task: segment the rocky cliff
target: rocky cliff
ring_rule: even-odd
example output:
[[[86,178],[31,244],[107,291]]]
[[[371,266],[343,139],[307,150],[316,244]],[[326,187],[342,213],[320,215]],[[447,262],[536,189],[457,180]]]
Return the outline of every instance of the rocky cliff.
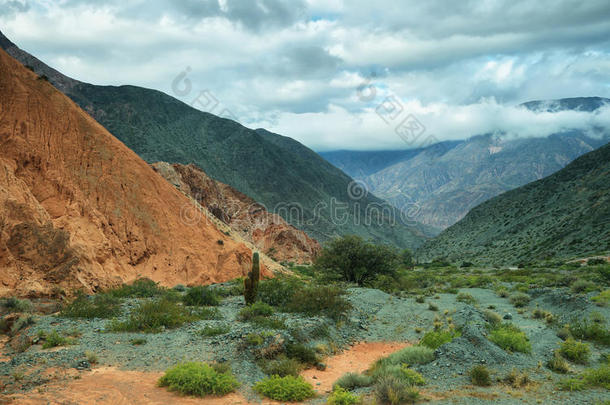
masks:
[[[0,50],[0,269],[0,294],[41,295],[60,289],[67,291],[78,288],[93,291],[143,275],[166,285],[207,283],[226,280],[246,274],[251,264],[251,250],[228,237],[208,221],[187,215],[193,208],[192,201],[170,185],[147,164],[42,77],[38,76]]]
[[[223,183],[217,181],[211,178],[202,170],[194,165],[171,164],[163,162],[159,162],[152,165],[155,170],[181,191],[193,198],[220,220],[225,223],[260,250],[275,260],[299,263],[311,263],[320,250],[320,246],[318,242],[311,238],[304,232],[286,223],[279,215],[270,213],[263,206],[244,194]]]

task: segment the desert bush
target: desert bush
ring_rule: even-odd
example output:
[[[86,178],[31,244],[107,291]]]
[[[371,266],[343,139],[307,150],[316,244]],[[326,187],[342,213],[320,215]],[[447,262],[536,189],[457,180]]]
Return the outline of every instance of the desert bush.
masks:
[[[431,331],[426,333],[420,340],[419,345],[427,347],[434,350],[438,348],[444,344],[450,342],[455,338],[461,336],[461,334],[458,330],[447,329],[445,330]]]
[[[292,343],[286,345],[286,355],[290,358],[296,359],[297,360],[304,364],[314,365],[318,362],[318,358],[315,349],[299,343]]]
[[[238,315],[238,319],[242,320],[247,321],[251,320],[257,317],[262,317],[271,316],[274,312],[273,308],[269,305],[259,301],[249,306],[247,306],[241,309]]]
[[[510,323],[497,324],[492,328],[488,336],[488,339],[506,351],[527,353],[531,352],[531,344],[525,333],[521,331],[518,327]]]
[[[609,302],[610,304],[610,289],[606,289],[597,295],[590,298],[600,306],[604,306],[608,305]]]
[[[202,363],[190,362],[177,365],[166,371],[163,377],[162,376],[158,383],[160,387],[168,387],[169,390],[178,392],[183,394],[204,397],[202,396],[211,395],[222,396],[234,391],[240,385],[231,371],[220,373],[208,364]]]
[[[28,312],[32,311],[33,307],[32,302],[27,299],[20,299],[13,297],[8,298],[0,299],[0,307],[1,307],[12,312]]]
[[[75,339],[63,336],[56,330],[52,330],[52,331],[48,333],[43,331],[39,331],[38,337],[44,340],[42,347],[43,349],[47,349],[55,347],[62,346],[73,345],[77,343]]]
[[[477,365],[470,369],[469,376],[473,384],[479,386],[491,386],[491,378],[489,370],[485,366],[481,365]]]
[[[610,389],[610,365],[606,364],[594,369],[585,369],[580,376],[576,378],[572,378],[561,380],[558,385],[561,390],[572,391],[579,391],[584,389],[597,387],[604,388],[607,390]]]
[[[576,391],[580,391],[586,388],[584,381],[580,379],[574,378],[566,378],[568,379],[563,379],[558,382],[558,388],[563,391],[569,391],[571,392]]]
[[[85,351],[84,354],[87,360],[90,364],[97,364],[99,360],[98,356],[94,353],[90,351]]]
[[[374,387],[376,398],[383,404],[397,405],[407,403],[415,403],[419,398],[419,392],[405,381],[390,375],[382,378],[376,382]]]
[[[163,329],[173,329],[181,326],[186,323],[192,322],[204,318],[209,312],[192,312],[183,307],[178,304],[163,297],[159,299],[149,300],[141,303],[131,311],[127,320],[123,321],[114,320],[110,322],[109,329],[116,332],[140,332],[154,333],[159,332]]]
[[[409,364],[407,365],[426,364],[431,362],[435,359],[434,349],[424,346],[410,346],[393,353],[387,357],[379,360],[375,363],[384,364],[382,363],[395,364]]]
[[[520,372],[514,367],[509,374],[504,377],[504,382],[510,385],[514,388],[521,388],[527,385],[530,381],[528,374],[524,372]]]
[[[603,265],[608,263],[606,259],[602,258],[592,258],[588,260],[587,263],[588,266],[592,266]]]
[[[509,291],[506,287],[502,286],[501,286],[497,288],[496,289],[495,291],[498,296],[502,298],[506,298],[510,295]]]
[[[425,297],[420,295],[415,298],[415,301],[418,303],[425,303]]]
[[[139,278],[131,284],[126,284],[116,288],[105,291],[108,295],[119,298],[151,298],[165,294],[167,290],[148,278]]]
[[[491,310],[485,310],[483,313],[484,318],[493,326],[500,324],[502,321],[502,317],[497,313]]]
[[[578,294],[585,293],[591,291],[593,291],[597,289],[597,285],[594,283],[590,281],[580,279],[582,280],[577,280],[571,284],[570,289],[573,293]]]
[[[130,340],[130,343],[135,346],[143,345],[147,343],[147,340],[143,338],[135,338]]]
[[[591,350],[588,344],[577,341],[571,338],[569,338],[562,343],[560,347],[559,352],[563,357],[573,362],[581,364],[585,364],[588,362]]]
[[[305,283],[297,277],[284,275],[280,275],[274,278],[261,281],[259,284],[258,296],[259,300],[269,305],[281,308],[286,307],[290,301],[291,302],[295,292],[305,287]]]
[[[302,364],[298,360],[291,358],[282,357],[277,359],[265,360],[261,361],[261,367],[264,373],[268,375],[276,375],[282,377],[288,376],[288,375],[292,376],[297,377],[303,368]]]
[[[248,320],[250,323],[258,326],[262,328],[271,329],[286,329],[285,318],[279,318],[260,316],[256,316]]]
[[[114,296],[106,294],[98,294],[92,297],[90,297],[81,292],[77,296],[75,299],[62,309],[61,316],[73,318],[81,318],[90,319],[99,318],[103,319],[112,318],[120,315],[121,311],[121,304],[120,299]]]
[[[258,346],[263,344],[264,340],[263,336],[261,334],[255,333],[248,333],[250,334],[246,335],[245,340],[246,345],[251,346]]]
[[[396,249],[388,246],[378,245],[366,242],[361,237],[354,235],[349,235],[329,241],[314,263],[314,267],[321,273],[331,279],[352,282],[362,285],[380,275],[395,275],[400,263],[400,256]]]
[[[392,376],[401,380],[405,382],[409,385],[425,385],[426,381],[421,374],[414,370],[409,368],[407,364],[403,363],[401,364],[388,364],[377,368],[373,370],[372,375],[373,380],[377,381],[384,378],[388,376]]]
[[[189,289],[183,299],[184,304],[188,306],[215,306],[219,305],[221,300],[216,291],[212,289],[208,286],[196,286]]]
[[[206,326],[200,331],[198,333],[200,336],[209,337],[221,335],[226,334],[230,332],[230,327],[227,325],[221,325],[219,326]]]
[[[515,307],[520,308],[524,307],[528,304],[530,300],[530,296],[524,293],[515,293],[509,297],[509,300]]]
[[[364,374],[350,372],[345,374],[341,377],[335,382],[334,386],[343,388],[347,390],[353,390],[357,388],[367,387],[372,385],[373,381],[371,376]]]
[[[439,308],[438,307],[436,304],[430,302],[428,306],[428,309],[432,311],[438,311]]]
[[[556,350],[546,364],[549,369],[557,373],[564,374],[569,373],[569,366],[565,359],[561,355],[558,350]]]
[[[285,308],[289,312],[297,312],[312,316],[323,314],[336,321],[345,318],[351,308],[351,304],[344,297],[346,290],[337,286],[327,285],[311,285],[300,289],[295,292],[292,298]]]
[[[457,294],[456,299],[457,301],[473,305],[477,304],[477,301],[471,294],[467,293],[461,292]]]
[[[256,383],[253,388],[256,392],[266,397],[279,401],[284,401],[295,402],[304,400],[316,396],[312,386],[301,377],[288,376],[284,377],[272,376]]]
[[[333,391],[329,396],[326,403],[328,405],[355,405],[360,403],[360,397],[347,391],[340,387],[336,387]]]
[[[605,345],[610,345],[610,332],[602,322],[596,322],[585,318],[581,320],[574,318],[568,327],[570,334],[575,338],[586,340],[588,340]]]

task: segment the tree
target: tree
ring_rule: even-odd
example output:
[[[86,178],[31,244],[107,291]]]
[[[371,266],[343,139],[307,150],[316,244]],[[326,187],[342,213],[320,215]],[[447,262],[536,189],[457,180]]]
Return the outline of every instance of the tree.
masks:
[[[401,253],[401,264],[408,268],[413,268],[414,265],[413,256],[412,252],[408,249],[404,249]]]
[[[360,286],[377,275],[394,275],[400,262],[400,258],[395,248],[383,245],[377,245],[364,241],[361,237],[354,235],[349,235],[331,241],[326,245],[315,262],[316,269],[334,279],[357,283]]]

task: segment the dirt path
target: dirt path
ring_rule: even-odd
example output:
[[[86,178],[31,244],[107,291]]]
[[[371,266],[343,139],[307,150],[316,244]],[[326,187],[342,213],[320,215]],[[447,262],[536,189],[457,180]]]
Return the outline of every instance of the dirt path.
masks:
[[[212,397],[199,398],[180,396],[157,386],[157,381],[164,373],[119,370],[112,367],[101,367],[88,372],[81,373],[78,378],[46,386],[41,390],[31,392],[27,394],[11,396],[13,403],[23,405],[65,405],[69,404],[88,405],[110,404],[115,405],[164,405],[168,404],[185,405],[238,405],[278,405],[279,402],[267,400],[250,402],[240,393],[234,393],[220,398]],[[357,344],[340,354],[327,359],[327,368],[324,372],[313,369],[302,373],[303,377],[313,384],[318,393],[323,394],[330,391],[334,382],[346,372],[362,372],[378,359],[406,347],[408,343],[378,342],[364,342]]]
[[[409,345],[408,343],[400,342],[362,342],[355,345],[338,355],[326,359],[326,370],[322,371],[314,369],[306,370],[300,374],[312,384],[317,392],[321,394],[332,392],[333,383],[344,374],[350,372],[355,372],[359,373],[366,370],[378,359],[386,356]]]

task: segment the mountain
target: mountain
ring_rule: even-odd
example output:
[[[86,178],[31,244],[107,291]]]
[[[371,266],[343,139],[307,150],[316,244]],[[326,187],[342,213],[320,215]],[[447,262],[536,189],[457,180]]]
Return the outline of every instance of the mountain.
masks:
[[[0,49],[0,269],[0,296],[7,294],[36,296],[52,293],[54,289],[95,291],[143,275],[166,285],[195,284],[223,281],[246,274],[251,265],[251,250],[234,241],[203,218],[186,223],[184,213],[195,208],[192,202],[160,176],[145,162],[112,135],[45,79],[27,69]]]
[[[358,180],[363,180],[368,176],[378,172],[396,163],[408,160],[422,152],[426,148],[413,148],[415,149],[398,150],[364,151],[339,150],[335,151],[318,152],[322,157],[335,166],[342,170],[351,177]],[[437,147],[441,146],[449,150],[462,141],[446,141],[437,144]]]
[[[251,130],[233,121],[200,111],[161,92],[133,86],[97,86],[70,79],[20,49],[0,34],[0,45],[10,54],[37,73],[48,77],[49,81],[73,100],[120,140],[150,164],[161,161],[183,164],[195,164],[211,177],[232,187],[264,205],[268,211],[282,215],[289,223],[305,231],[311,236],[322,241],[340,235],[354,233],[367,238],[404,247],[416,247],[424,241],[424,235],[422,230],[400,219],[400,213],[382,200],[370,194],[354,196],[352,179],[326,161],[314,152],[294,140],[262,130]],[[376,208],[385,204],[383,212]]]
[[[578,158],[564,168],[549,176],[493,198],[475,207],[460,221],[426,243],[417,253],[419,260],[430,260],[441,257],[457,262],[461,260],[495,264],[514,264],[551,258],[566,258],[606,252],[610,251],[610,143]]]
[[[178,189],[195,200],[236,233],[260,250],[277,261],[284,262],[311,263],[319,253],[321,248],[318,242],[308,237],[306,233],[288,224],[278,215],[269,213],[259,204],[244,194],[223,183],[213,180],[200,169],[194,165],[171,164],[163,162],[159,162],[152,165],[155,170]]]
[[[399,208],[404,207],[418,210],[415,220],[442,230],[463,218],[472,207],[501,193],[549,175],[562,168],[574,159],[607,143],[610,138],[610,132],[606,128],[598,139],[576,131],[552,135],[545,138],[504,138],[500,136],[486,135],[473,137],[450,148],[432,145],[415,156],[385,168],[363,179],[371,192],[387,200]]]

